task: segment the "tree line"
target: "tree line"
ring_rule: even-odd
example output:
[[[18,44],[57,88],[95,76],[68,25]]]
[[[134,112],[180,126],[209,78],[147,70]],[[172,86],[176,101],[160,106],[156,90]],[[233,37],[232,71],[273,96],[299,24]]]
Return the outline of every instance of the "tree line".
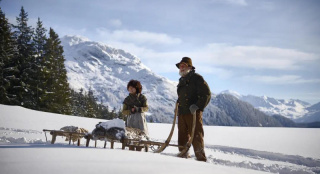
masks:
[[[21,7],[20,13],[16,20],[16,25],[10,24],[0,6],[0,98],[0,103],[8,105],[17,105],[36,110],[62,114],[106,119],[123,118],[122,113],[114,108],[110,111],[102,102],[98,103],[97,98],[94,97],[91,89],[86,93],[82,88],[79,92],[70,88],[67,78],[67,72],[64,64],[65,60],[63,53],[64,51],[57,33],[51,27],[47,33],[47,29],[43,26],[43,22],[38,18],[35,29],[28,25],[28,13]]]

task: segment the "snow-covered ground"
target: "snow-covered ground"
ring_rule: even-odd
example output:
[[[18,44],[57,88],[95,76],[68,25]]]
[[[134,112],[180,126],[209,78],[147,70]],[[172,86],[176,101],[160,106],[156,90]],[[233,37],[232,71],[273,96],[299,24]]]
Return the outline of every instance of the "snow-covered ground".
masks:
[[[170,147],[160,154],[141,152],[136,152],[127,150],[121,150],[121,144],[115,143],[115,149],[110,149],[110,143],[105,150],[102,141],[98,141],[97,148],[94,148],[94,142],[90,141],[90,147],[85,147],[85,142],[82,138],[81,146],[69,145],[62,137],[58,137],[56,143],[52,146],[46,139],[42,129],[58,129],[62,127],[71,125],[81,127],[92,131],[97,123],[102,120],[71,116],[67,116],[29,110],[21,107],[0,105],[0,173],[7,174],[25,173],[29,174],[40,173],[129,173],[208,173],[262,173],[266,172],[275,173],[320,173],[320,129],[282,128],[257,128],[235,127],[205,126],[205,149],[208,159],[206,163],[196,161],[192,149],[191,152],[192,159],[183,159],[175,157],[178,151],[176,147]],[[167,124],[148,123],[150,137],[157,141],[164,141],[168,135],[171,125]],[[177,131],[175,131],[171,143],[177,143]],[[49,142],[52,137],[47,134]]]

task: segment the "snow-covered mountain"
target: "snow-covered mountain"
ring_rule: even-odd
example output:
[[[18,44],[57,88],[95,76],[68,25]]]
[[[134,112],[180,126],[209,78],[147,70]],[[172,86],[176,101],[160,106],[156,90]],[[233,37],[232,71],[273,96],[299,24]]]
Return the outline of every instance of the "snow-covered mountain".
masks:
[[[315,122],[320,122],[320,102],[318,103],[313,105],[305,109],[309,112],[302,117],[294,121],[299,122],[308,122],[306,123]]]
[[[269,116],[255,108],[250,104],[239,99],[238,99],[232,95],[228,94],[219,94],[212,99],[209,105],[203,115],[203,120],[204,124],[212,125],[229,126],[264,127],[296,127],[295,123],[289,119],[286,119],[292,124],[282,124],[286,122],[279,122],[279,119]],[[286,118],[281,116],[279,117]]]
[[[249,103],[261,111],[269,115],[281,115],[291,119],[294,120],[302,117],[309,112],[307,109],[310,105],[309,103],[299,100],[293,99],[287,100],[281,99],[277,99],[270,97],[264,96],[242,95],[234,91],[229,90],[221,92],[221,93],[226,94],[230,94],[234,96],[243,101],[245,101]]]
[[[141,81],[143,88],[142,92],[148,99],[149,110],[147,119],[156,122],[171,122],[173,118],[174,105],[177,98],[176,90],[177,82],[171,81],[156,74],[142,63],[139,58],[123,50],[113,48],[103,43],[95,42],[80,36],[66,36],[61,39],[64,50],[64,54],[66,59],[65,64],[68,74],[68,80],[71,87],[77,90],[84,89],[85,92],[91,89],[96,97],[111,109],[115,107],[120,110],[124,99],[128,94],[126,87],[128,82],[132,79]],[[245,96],[233,91],[225,91],[220,94],[230,94],[235,96],[235,100],[241,100],[249,103],[261,111],[271,115],[281,115],[291,119],[299,118],[309,111],[305,109],[311,104],[298,100],[279,100],[268,97],[258,97],[250,95]],[[227,107],[223,107],[217,104],[217,99],[223,99],[223,96],[217,98],[218,95],[212,94],[212,98],[207,108],[205,109],[203,119],[205,124],[210,125],[240,125],[255,126],[259,125],[247,120],[243,117],[242,122],[233,119],[244,115],[248,115],[248,112],[242,111],[235,112],[230,111],[237,106],[231,106],[241,102],[240,101],[226,100]],[[260,113],[254,111],[252,119],[255,115],[258,119]],[[224,119],[217,120],[216,117],[223,117]],[[233,120],[236,123],[230,124]],[[261,121],[260,125],[265,125]],[[273,126],[277,126],[275,123]]]
[[[173,117],[173,112],[176,99],[177,101],[176,90],[177,82],[170,81],[166,78],[157,75],[144,65],[141,62],[139,58],[123,50],[113,48],[105,44],[91,41],[81,36],[66,36],[61,39],[64,50],[65,60],[66,58],[65,64],[68,74],[68,80],[71,87],[77,90],[83,88],[86,92],[91,88],[98,100],[106,104],[112,109],[113,107],[120,108],[124,99],[128,95],[127,88],[127,83],[132,79],[139,80],[142,84],[143,88],[142,93],[145,94],[148,100],[150,116],[147,118],[157,122],[170,122]]]

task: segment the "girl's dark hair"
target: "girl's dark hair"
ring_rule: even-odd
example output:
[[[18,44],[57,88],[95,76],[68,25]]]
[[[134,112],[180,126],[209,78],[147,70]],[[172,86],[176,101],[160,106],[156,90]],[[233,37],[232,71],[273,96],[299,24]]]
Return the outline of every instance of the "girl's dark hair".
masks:
[[[129,85],[130,86],[136,89],[136,92],[137,94],[142,92],[142,86],[140,82],[136,80],[130,80],[128,84],[127,85],[127,91],[129,89]]]

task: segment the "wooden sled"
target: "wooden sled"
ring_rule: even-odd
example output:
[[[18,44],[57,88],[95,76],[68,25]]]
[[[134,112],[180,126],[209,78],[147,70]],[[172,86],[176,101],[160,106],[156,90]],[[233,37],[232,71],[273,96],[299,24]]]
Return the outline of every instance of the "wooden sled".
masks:
[[[51,144],[54,144],[57,136],[67,137],[68,135],[69,139],[69,145],[71,144],[71,140],[73,135],[76,135],[80,137],[77,141],[77,146],[80,146],[80,142],[82,138],[86,139],[86,147],[89,147],[90,140],[96,141],[95,142],[95,147],[97,147],[97,140],[104,141],[104,148],[106,148],[107,142],[108,140],[110,143],[110,148],[114,150],[114,143],[120,143],[122,144],[122,148],[123,150],[127,147],[131,150],[141,151],[144,147],[144,151],[147,152],[149,151],[149,147],[153,148],[157,147],[154,151],[158,150],[159,148],[164,146],[165,144],[166,143],[144,140],[129,139],[117,140],[112,138],[108,136],[95,136],[95,137],[90,133],[84,133],[70,132],[59,130],[54,130],[42,129],[45,133],[46,141],[48,141],[47,138],[46,132],[50,132],[52,136]],[[178,145],[172,144],[168,144],[165,146],[174,146],[179,147]]]
[[[194,135],[195,130],[195,126],[196,114],[193,115],[193,122],[191,134],[191,138],[189,140],[184,146],[180,146],[175,144],[170,144],[171,139],[173,134],[177,116],[178,108],[178,103],[176,103],[175,109],[175,113],[173,122],[171,130],[168,137],[165,142],[158,142],[146,140],[142,140],[132,139],[127,138],[120,140],[115,139],[107,135],[107,134],[103,136],[101,135],[96,135],[94,136],[90,133],[86,133],[68,132],[60,130],[52,130],[42,129],[45,133],[46,138],[46,142],[47,140],[46,132],[50,132],[52,136],[51,144],[54,144],[57,136],[69,136],[69,146],[71,143],[71,138],[74,135],[80,136],[79,137],[77,141],[77,145],[80,146],[80,139],[85,137],[86,141],[86,147],[88,147],[91,139],[95,141],[95,147],[97,147],[97,140],[104,141],[104,148],[106,148],[107,141],[111,142],[110,143],[110,148],[114,150],[114,143],[122,143],[122,147],[123,151],[126,147],[129,147],[129,150],[133,150],[140,151],[144,148],[144,151],[147,152],[149,151],[149,146],[155,153],[159,153],[163,151],[166,147],[171,146],[183,148],[183,150],[177,156],[182,157],[189,149],[192,143]]]
[[[110,148],[114,150],[114,143],[121,143],[122,145],[122,149],[124,149],[129,146],[129,150],[133,150],[140,151],[144,148],[146,153],[147,151],[148,153],[149,146],[152,145],[157,145],[160,143],[152,143],[151,141],[147,141],[132,139],[128,139],[118,140],[111,137],[107,135],[103,136],[94,136],[90,133],[83,133],[71,132],[60,130],[55,130],[43,129],[46,138],[46,142],[48,141],[47,134],[45,133],[49,132],[51,136],[52,134],[51,144],[54,144],[57,136],[66,137],[70,138],[69,139],[69,145],[71,145],[72,136],[76,136],[75,135],[79,137],[77,140],[77,146],[80,146],[81,139],[84,138],[86,139],[86,147],[88,147],[91,140],[95,141],[95,147],[97,147],[97,140],[104,141],[104,148],[106,148],[107,142],[108,140],[110,143]]]
[[[46,141],[46,142],[48,141],[47,138],[46,132],[50,132],[51,136],[52,134],[51,144],[54,144],[56,140],[57,135],[58,136],[69,137],[69,145],[71,144],[72,136],[75,135],[79,137],[77,141],[77,145],[80,146],[80,139],[86,135],[86,133],[71,132],[59,130],[53,130],[43,129],[44,133],[45,133]]]

